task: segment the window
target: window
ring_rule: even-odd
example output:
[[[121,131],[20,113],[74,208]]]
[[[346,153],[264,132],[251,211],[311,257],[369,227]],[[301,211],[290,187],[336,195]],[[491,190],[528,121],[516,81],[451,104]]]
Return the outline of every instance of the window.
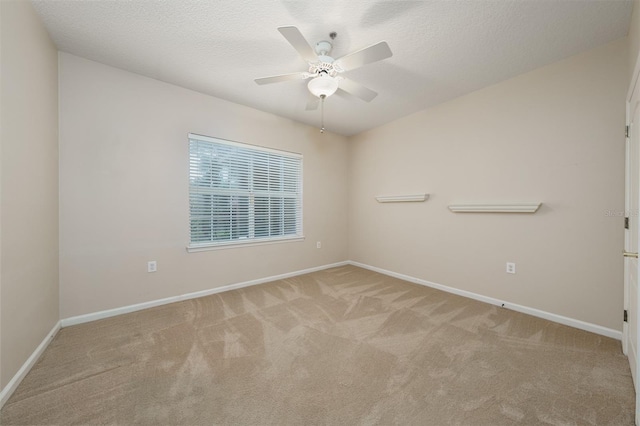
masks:
[[[190,206],[190,249],[206,248],[251,243],[287,240],[302,238],[302,155],[191,134],[189,134]]]

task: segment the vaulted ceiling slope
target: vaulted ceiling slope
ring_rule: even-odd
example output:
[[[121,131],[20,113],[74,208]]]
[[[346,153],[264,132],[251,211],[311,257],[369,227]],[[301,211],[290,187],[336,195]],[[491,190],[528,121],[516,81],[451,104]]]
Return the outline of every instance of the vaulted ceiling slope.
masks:
[[[34,5],[59,49],[76,55],[315,126],[320,124],[320,110],[305,111],[309,95],[305,81],[300,80],[260,86],[253,82],[255,78],[307,70],[307,64],[277,30],[279,26],[296,25],[312,46],[336,32],[332,56],[336,58],[382,40],[388,41],[393,57],[344,73],[350,78],[377,92],[378,96],[369,103],[342,92],[328,98],[325,105],[325,122],[328,130],[345,135],[352,135],[622,37],[628,33],[633,2],[625,0],[550,0],[372,1],[368,0],[280,1],[248,0],[190,1],[120,1],[34,0]]]

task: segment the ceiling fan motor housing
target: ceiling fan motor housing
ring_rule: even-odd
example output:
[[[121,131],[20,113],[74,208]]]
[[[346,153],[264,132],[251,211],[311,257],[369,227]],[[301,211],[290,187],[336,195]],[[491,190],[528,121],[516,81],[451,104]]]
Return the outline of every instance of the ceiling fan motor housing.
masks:
[[[332,49],[332,45],[330,42],[326,41],[320,41],[316,43],[315,49],[316,53],[320,56],[326,55],[330,53]]]
[[[318,56],[319,62],[311,63],[308,71],[312,74],[327,74],[334,78],[337,75],[338,71],[333,64],[334,59],[328,56]]]

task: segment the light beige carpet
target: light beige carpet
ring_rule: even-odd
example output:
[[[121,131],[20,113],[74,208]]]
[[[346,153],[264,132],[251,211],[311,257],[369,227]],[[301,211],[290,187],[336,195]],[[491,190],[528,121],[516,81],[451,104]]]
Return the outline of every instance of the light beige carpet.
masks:
[[[354,425],[358,424],[443,425],[553,424],[558,425],[633,425],[634,393],[629,368],[618,341],[350,266],[346,266],[62,329],[1,412],[1,425],[25,424],[272,425]]]

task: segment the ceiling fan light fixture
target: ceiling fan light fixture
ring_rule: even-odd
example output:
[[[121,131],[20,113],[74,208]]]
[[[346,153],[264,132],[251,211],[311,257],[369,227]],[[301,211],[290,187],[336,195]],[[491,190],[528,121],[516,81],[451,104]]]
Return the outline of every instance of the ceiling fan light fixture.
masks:
[[[335,93],[338,88],[338,83],[337,79],[327,75],[321,75],[316,77],[309,81],[308,86],[309,91],[315,96],[319,98],[323,96],[326,97],[330,96]]]

